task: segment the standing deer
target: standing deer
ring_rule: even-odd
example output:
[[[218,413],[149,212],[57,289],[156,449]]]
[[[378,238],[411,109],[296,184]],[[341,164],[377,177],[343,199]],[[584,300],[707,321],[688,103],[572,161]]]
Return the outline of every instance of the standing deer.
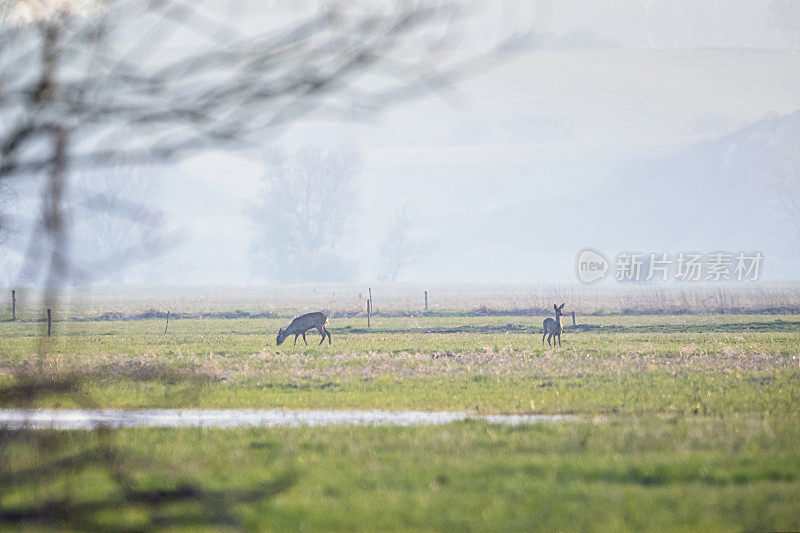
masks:
[[[556,316],[555,320],[552,318],[548,318],[543,321],[543,328],[544,332],[542,340],[544,346],[545,336],[547,337],[548,346],[553,338],[553,342],[552,346],[555,346],[555,341],[554,337],[558,337],[559,347],[561,346],[561,334],[563,330],[561,319],[562,315],[563,315],[562,310],[565,304],[563,302],[560,307],[554,304],[554,308]]]
[[[330,345],[331,343],[331,336],[326,327],[328,320],[327,316],[321,312],[312,312],[296,317],[286,329],[279,329],[277,337],[277,345],[281,345],[288,336],[295,335],[294,344],[295,346],[298,336],[302,336],[305,344],[307,345],[305,333],[310,329],[316,328],[322,337],[319,346],[323,343],[327,335]]]

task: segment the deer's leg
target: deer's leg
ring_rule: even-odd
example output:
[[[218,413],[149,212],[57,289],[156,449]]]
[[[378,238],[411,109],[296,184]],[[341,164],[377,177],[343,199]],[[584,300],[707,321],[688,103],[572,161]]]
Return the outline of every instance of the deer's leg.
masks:
[[[551,333],[549,334],[548,335],[547,340],[548,346],[551,346],[551,340],[553,336],[553,334]]]
[[[323,326],[320,326],[316,328],[321,335],[321,339],[318,345],[321,345],[324,341],[326,338],[326,337]]]
[[[300,334],[296,334],[294,340],[294,345],[296,345],[297,339],[299,335]]]
[[[331,336],[327,328],[324,328],[324,330],[327,336],[329,341],[329,345],[332,344],[331,337]]]
[[[307,345],[306,336],[305,337],[305,332],[302,333],[302,337],[303,339],[305,344]]]
[[[559,347],[561,347],[561,334],[559,334],[558,337]]]
[[[542,341],[542,345],[544,345],[546,334],[547,336],[546,330],[543,334]]]

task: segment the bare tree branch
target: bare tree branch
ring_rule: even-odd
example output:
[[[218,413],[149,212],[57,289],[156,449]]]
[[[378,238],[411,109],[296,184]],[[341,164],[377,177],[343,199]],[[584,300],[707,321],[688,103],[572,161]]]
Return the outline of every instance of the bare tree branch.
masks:
[[[244,0],[224,5],[186,0],[96,0],[92,2],[15,0],[0,16],[0,136],[0,183],[12,177],[41,180],[46,184],[40,224],[32,236],[27,272],[32,275],[45,256],[49,256],[50,283],[64,283],[69,277],[68,252],[53,252],[52,246],[66,246],[68,229],[62,217],[69,209],[59,191],[67,188],[73,172],[111,166],[160,163],[195,151],[260,147],[284,125],[310,113],[323,111],[364,117],[397,102],[448,86],[452,77],[460,77],[495,56],[496,48],[464,58],[453,38],[461,10],[455,3],[434,1],[311,4],[277,16],[267,11],[276,7],[254,3],[258,26],[235,13]],[[380,84],[362,82],[365,72],[381,75]]]

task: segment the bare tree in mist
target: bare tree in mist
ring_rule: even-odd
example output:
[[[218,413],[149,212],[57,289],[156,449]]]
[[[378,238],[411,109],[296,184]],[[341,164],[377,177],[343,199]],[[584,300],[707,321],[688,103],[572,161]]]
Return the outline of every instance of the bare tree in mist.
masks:
[[[411,227],[411,220],[408,214],[408,210],[404,207],[396,213],[379,247],[380,256],[379,279],[385,282],[394,282],[405,269],[423,258],[430,246],[411,237],[410,231]]]
[[[325,281],[346,281],[352,278],[355,267],[338,253],[337,245],[352,219],[358,203],[356,180],[362,163],[356,152],[343,147],[327,148],[305,147],[287,157],[275,160],[268,175],[262,200],[251,208],[256,235],[252,246],[254,269],[272,280],[286,282]]]

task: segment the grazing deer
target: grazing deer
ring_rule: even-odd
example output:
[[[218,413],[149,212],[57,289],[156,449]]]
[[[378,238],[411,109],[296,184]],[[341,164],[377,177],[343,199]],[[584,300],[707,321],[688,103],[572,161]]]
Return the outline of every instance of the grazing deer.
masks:
[[[319,346],[323,343],[327,335],[330,345],[331,343],[331,336],[326,327],[328,320],[327,316],[321,312],[312,312],[296,317],[286,329],[279,329],[277,340],[277,345],[281,345],[288,336],[295,335],[294,344],[296,346],[297,337],[302,335],[305,344],[307,345],[305,333],[310,329],[316,328],[322,337]]]
[[[548,344],[549,346],[552,338],[553,342],[552,346],[555,346],[555,341],[554,337],[558,337],[559,347],[561,346],[561,334],[563,330],[561,319],[563,315],[562,310],[565,304],[563,302],[560,307],[554,304],[554,308],[556,316],[555,320],[552,318],[548,318],[543,321],[543,326],[544,332],[542,340],[544,346],[545,337],[546,335]]]

